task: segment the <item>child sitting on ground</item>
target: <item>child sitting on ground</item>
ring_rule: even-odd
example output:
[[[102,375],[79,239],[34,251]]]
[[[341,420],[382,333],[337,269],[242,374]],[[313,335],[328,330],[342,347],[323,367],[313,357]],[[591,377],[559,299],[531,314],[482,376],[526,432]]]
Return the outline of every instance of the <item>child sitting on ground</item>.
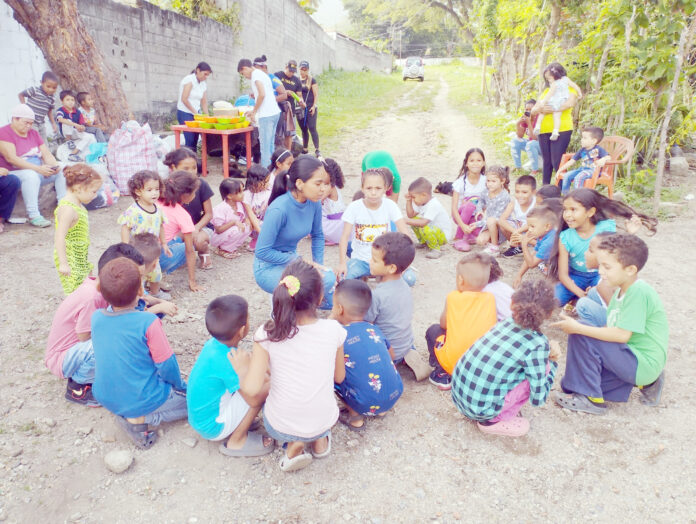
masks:
[[[285,268],[280,281],[273,293],[273,317],[255,332],[253,351],[248,371],[242,382],[242,390],[249,396],[260,395],[264,388],[268,371],[272,369],[270,389],[264,408],[264,424],[270,438],[289,443],[280,463],[281,470],[287,472],[304,468],[315,459],[327,457],[331,451],[331,429],[338,419],[339,412],[333,392],[334,383],[341,383],[345,376],[343,345],[347,332],[336,320],[317,318],[317,308],[322,301],[323,289],[322,277],[314,267],[300,259],[296,259]],[[306,443],[310,443],[310,454],[305,451]]]
[[[324,160],[325,169],[330,178],[330,189],[328,194],[322,201],[322,226],[326,245],[335,245],[339,243],[343,229],[342,215],[346,208],[341,195],[340,191],[344,186],[344,176],[340,166],[334,159],[328,158]]]
[[[558,140],[561,123],[561,116],[562,112],[560,109],[563,103],[567,101],[570,96],[570,87],[576,91],[578,99],[582,98],[582,90],[572,81],[567,76],[563,68],[558,68],[551,64],[544,73],[544,77],[549,86],[548,92],[538,101],[536,105],[542,107],[549,104],[553,109],[553,129],[549,139],[552,141]],[[539,136],[542,118],[538,118],[536,125],[535,134]]]
[[[432,185],[427,179],[420,177],[410,184],[406,196],[406,211],[407,217],[405,221],[413,230],[419,245],[429,248],[425,258],[436,259],[441,256],[441,247],[447,244],[451,239],[453,235],[452,223],[447,212],[437,198],[433,197],[432,190]]]
[[[478,224],[482,229],[476,239],[476,244],[486,246],[483,252],[496,256],[499,252],[499,243],[506,238],[498,227],[498,220],[510,202],[509,185],[509,168],[495,165],[486,170],[486,188],[482,194],[479,203],[480,210],[485,211],[485,215]]]
[[[478,209],[479,199],[486,188],[485,161],[485,156],[482,150],[478,148],[472,148],[467,151],[458,177],[452,185],[452,204],[451,213],[457,228],[455,234],[455,241],[453,245],[458,251],[470,251],[470,244],[474,243],[480,231],[480,226],[476,223],[481,220],[483,215]]]
[[[130,244],[141,254],[143,259],[141,263],[136,262],[139,266],[145,282],[159,269],[159,258],[161,251],[161,245],[159,239],[154,235],[150,233],[139,233],[131,237]],[[135,309],[144,310],[155,314],[162,318],[166,315],[173,316],[177,314],[177,306],[171,302],[166,301],[160,296],[154,296],[150,293],[145,292],[143,296],[139,301]],[[161,278],[161,270],[159,275]]]
[[[434,367],[429,379],[432,384],[442,390],[449,390],[451,386],[452,372],[457,362],[469,349],[473,343],[496,323],[496,303],[493,294],[482,291],[489,281],[490,271],[490,256],[482,253],[474,253],[464,256],[457,265],[456,289],[447,295],[446,302],[440,317],[440,323],[429,326],[425,336],[430,358],[430,365]]]
[[[523,252],[523,261],[513,284],[515,288],[519,287],[524,275],[528,270],[543,264],[547,264],[553,253],[556,236],[556,230],[558,226],[558,218],[556,213],[549,207],[545,205],[538,205],[527,214],[527,222],[528,228],[527,232],[522,235],[520,244]]]
[[[221,453],[228,456],[260,456],[273,452],[274,444],[272,439],[250,429],[268,394],[269,381],[256,396],[248,396],[240,387],[248,369],[250,354],[237,347],[249,332],[248,304],[243,298],[235,295],[226,295],[214,299],[207,308],[205,320],[208,331],[212,337],[204,345],[190,373],[187,392],[189,423],[203,438],[214,441],[223,441],[219,447]]]
[[[253,164],[247,171],[243,202],[251,208],[250,219],[252,215],[257,219],[252,224],[251,240],[248,246],[249,251],[254,251],[266,211],[271,193],[270,174],[266,168],[258,164]]]
[[[294,157],[291,151],[281,147],[276,149],[275,149],[271,157],[271,163],[268,167],[269,175],[269,181],[267,187],[272,190],[274,183],[276,175],[277,176],[282,172],[287,172],[294,161]]]
[[[217,254],[228,259],[236,258],[240,254],[236,252],[250,236],[252,229],[252,220],[256,225],[255,230],[260,230],[255,215],[248,204],[244,202],[243,184],[239,179],[227,178],[220,183],[220,193],[223,201],[213,208],[213,216],[212,223],[214,230],[211,240],[211,245],[217,249]]]
[[[498,225],[505,236],[510,242],[511,247],[501,254],[505,257],[513,257],[523,253],[520,244],[522,235],[527,229],[527,215],[534,207],[536,203],[535,193],[536,187],[536,179],[530,175],[523,175],[517,179],[515,186],[515,198],[510,202],[498,221]]]
[[[604,138],[604,131],[598,127],[585,127],[581,133],[581,148],[571,159],[561,166],[558,171],[566,171],[563,175],[561,191],[563,195],[567,194],[575,181],[574,187],[579,188],[584,186],[585,181],[592,177],[595,168],[602,168],[611,158],[608,152],[597,144]],[[570,171],[567,170],[577,162],[580,162],[580,167]]]
[[[107,263],[100,271],[98,288],[110,308],[96,311],[93,315],[91,328],[95,359],[94,397],[103,406],[116,415],[117,421],[138,447],[146,449],[152,446],[157,438],[157,433],[151,429],[163,422],[185,419],[187,415],[185,390],[187,386],[181,377],[177,360],[168,342],[160,320],[155,314],[134,310],[142,293],[141,276],[138,266],[132,261],[124,258],[117,258]]]
[[[107,142],[107,139],[105,135],[106,127],[98,123],[92,97],[90,93],[84,91],[82,92],[78,92],[76,98],[79,105],[79,110],[84,120],[85,132],[89,133],[94,135],[97,142]]]
[[[511,308],[511,300],[514,290],[510,285],[500,280],[504,275],[503,271],[498,262],[493,256],[489,256],[490,272],[488,283],[482,291],[486,293],[491,293],[495,298],[497,322],[508,318],[512,315]]]
[[[98,290],[98,280],[94,277],[88,276],[76,290],[66,297],[55,312],[48,337],[45,355],[45,363],[50,372],[60,378],[68,378],[65,396],[66,400],[89,407],[98,407],[99,403],[94,398],[91,390],[94,379],[94,354],[91,337],[91,316],[97,310],[109,306]],[[99,271],[109,262],[117,257],[128,257],[140,266],[143,262],[143,257],[132,247],[123,243],[110,246],[102,255],[97,263]]]
[[[336,286],[331,317],[341,323],[348,332],[344,343],[345,379],[334,387],[336,391],[346,404],[346,409],[339,415],[339,421],[352,431],[361,432],[365,427],[365,417],[384,416],[395,404],[403,392],[403,383],[391,360],[389,343],[379,327],[363,320],[371,304],[372,294],[368,284],[360,280],[353,279],[343,281]]]
[[[160,244],[166,256],[172,256],[172,252],[166,242],[164,224],[166,220],[162,208],[157,205],[163,186],[162,180],[156,172],[148,170],[143,170],[134,174],[128,181],[129,194],[134,198],[134,202],[122,213],[117,222],[121,225],[121,241],[125,243],[130,242],[131,236],[143,233],[152,234],[159,238]],[[151,296],[165,300],[170,300],[172,296],[159,288],[162,278],[162,272],[158,261],[151,272],[147,274],[146,280]]]
[[[353,201],[346,209],[342,216],[343,224],[343,231],[339,244],[339,266],[336,273],[339,279],[344,278],[348,279],[359,278],[371,275],[370,270],[371,250],[374,240],[390,230],[390,222],[395,223],[396,228],[402,233],[408,236],[410,232],[396,203],[385,197],[385,190],[387,182],[384,173],[380,170],[367,170],[362,177],[362,190],[364,195],[362,199]],[[402,274],[409,286],[414,286],[416,279],[415,271],[409,268]],[[347,258],[347,250],[349,239],[352,247],[351,258]]]
[[[561,189],[557,186],[553,184],[545,184],[537,190],[536,195],[536,203],[540,204],[544,202],[548,199],[560,199],[561,195]]]
[[[604,278],[600,274],[600,279],[597,285],[586,290],[586,296],[580,298],[577,302],[575,310],[577,314],[579,321],[585,324],[593,326],[602,327],[606,326],[606,314],[608,305],[617,288],[613,286]],[[606,238],[614,234],[610,232],[602,232],[595,235],[591,240],[585,254],[586,267],[589,269],[597,269],[599,266],[597,258],[597,252],[602,241]]]
[[[85,123],[83,115],[77,110],[75,94],[69,90],[63,90],[59,95],[62,105],[56,112],[56,117],[60,134],[67,139],[67,143],[70,153],[67,159],[71,162],[81,162],[89,151],[89,146],[95,142],[95,137],[85,132]]]
[[[565,373],[560,385],[565,394],[556,396],[555,400],[561,407],[575,411],[601,415],[607,412],[606,401],[627,402],[633,388],[638,386],[642,394],[641,402],[648,406],[657,406],[660,402],[664,381],[664,367],[666,362],[669,333],[668,321],[661,301],[656,291],[644,281],[639,279],[639,274],[648,259],[648,247],[638,236],[627,234],[614,234],[602,240],[597,255],[600,269],[610,285],[618,287],[608,306],[606,327],[588,326],[566,316],[560,321],[553,324],[569,334]]]
[[[67,295],[73,292],[91,272],[92,266],[88,259],[88,251],[90,243],[89,232],[88,212],[84,205],[94,200],[103,183],[100,175],[86,164],[81,163],[64,168],[64,173],[67,190],[66,196],[59,201],[54,213],[55,217],[54,258],[55,265],[58,271],[63,291]]]
[[[516,437],[527,433],[530,426],[528,419],[518,415],[523,405],[529,400],[534,407],[544,405],[553,384],[560,352],[557,342],[548,340],[540,331],[541,324],[550,316],[555,307],[553,287],[544,280],[523,283],[512,297],[512,318],[500,322],[473,344],[456,365],[453,376],[452,398],[457,409],[468,418],[477,422],[478,429],[483,433]]]
[[[370,273],[381,280],[372,293],[372,301],[369,309],[365,316],[365,320],[378,326],[389,341],[392,349],[392,357],[395,362],[405,362],[415,374],[418,381],[425,380],[432,370],[415,350],[412,327],[413,317],[413,298],[409,287],[402,277],[402,273],[412,262],[415,256],[415,246],[408,236],[397,232],[388,232],[378,237],[371,246]]]
[[[26,104],[33,110],[35,117],[32,127],[38,132],[44,143],[47,143],[47,138],[44,119],[47,117],[53,129],[54,134],[58,134],[58,127],[53,112],[55,104],[54,96],[58,86],[58,78],[52,71],[45,71],[42,76],[40,85],[36,87],[30,87],[19,93],[18,97],[21,104]]]

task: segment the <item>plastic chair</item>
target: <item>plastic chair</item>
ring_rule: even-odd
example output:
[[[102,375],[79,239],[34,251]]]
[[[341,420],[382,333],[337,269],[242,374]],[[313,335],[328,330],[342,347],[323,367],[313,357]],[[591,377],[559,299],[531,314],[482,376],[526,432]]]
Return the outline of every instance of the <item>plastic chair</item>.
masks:
[[[620,165],[627,164],[634,154],[635,148],[633,141],[627,138],[619,136],[607,136],[598,144],[602,147],[609,153],[610,159],[602,169],[596,168],[591,178],[585,181],[584,187],[595,189],[597,185],[606,185],[609,197],[613,199],[613,191],[616,171],[616,166]],[[556,174],[555,185],[559,185],[566,171],[560,169]],[[561,159],[561,166],[571,159],[573,154],[565,153]]]

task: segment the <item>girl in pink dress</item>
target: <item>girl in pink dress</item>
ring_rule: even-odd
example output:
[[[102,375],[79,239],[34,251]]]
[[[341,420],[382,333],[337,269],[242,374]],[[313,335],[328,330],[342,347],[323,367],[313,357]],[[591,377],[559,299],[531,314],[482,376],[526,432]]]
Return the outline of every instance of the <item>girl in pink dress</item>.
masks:
[[[214,231],[210,244],[218,249],[218,254],[226,258],[235,258],[239,255],[236,251],[250,235],[253,227],[252,222],[257,223],[256,218],[249,205],[244,202],[243,183],[237,179],[227,178],[220,184],[220,190],[222,202],[213,208],[213,218],[211,222],[214,227]]]

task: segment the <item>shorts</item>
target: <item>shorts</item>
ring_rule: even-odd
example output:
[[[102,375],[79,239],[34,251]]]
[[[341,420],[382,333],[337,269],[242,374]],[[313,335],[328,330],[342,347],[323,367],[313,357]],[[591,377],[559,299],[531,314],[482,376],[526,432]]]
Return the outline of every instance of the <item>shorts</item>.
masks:
[[[233,433],[247,414],[250,408],[239,391],[232,394],[225,392],[220,399],[219,406],[219,414],[215,421],[224,425],[219,435],[211,440],[216,441],[223,440]]]
[[[162,272],[160,264],[158,260],[156,265],[152,272],[148,273],[145,278],[146,281],[150,283],[157,283],[161,281],[162,277]]]
[[[511,218],[509,218],[508,217],[507,222],[511,225],[516,229],[518,229],[524,225],[526,224],[520,220],[515,219]]]
[[[283,433],[278,431],[273,428],[266,417],[264,415],[264,426],[269,436],[277,441],[282,442],[313,442],[328,435],[332,429],[330,428],[318,435],[309,438],[303,437],[295,436]]]

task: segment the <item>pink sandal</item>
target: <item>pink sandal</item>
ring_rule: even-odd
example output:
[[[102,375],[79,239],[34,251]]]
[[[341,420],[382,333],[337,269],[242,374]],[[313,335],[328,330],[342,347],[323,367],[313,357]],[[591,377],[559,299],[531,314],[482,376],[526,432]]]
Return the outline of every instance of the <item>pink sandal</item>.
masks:
[[[508,420],[489,425],[483,425],[477,422],[477,426],[480,431],[485,434],[514,437],[518,437],[526,435],[530,428],[530,424],[528,420],[523,417],[519,416]]]

